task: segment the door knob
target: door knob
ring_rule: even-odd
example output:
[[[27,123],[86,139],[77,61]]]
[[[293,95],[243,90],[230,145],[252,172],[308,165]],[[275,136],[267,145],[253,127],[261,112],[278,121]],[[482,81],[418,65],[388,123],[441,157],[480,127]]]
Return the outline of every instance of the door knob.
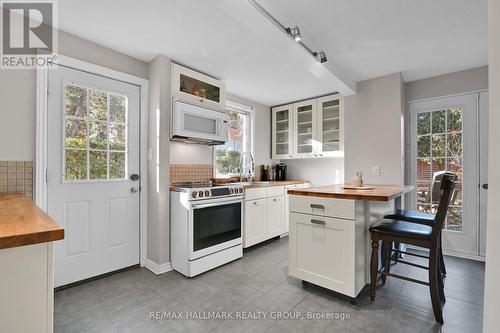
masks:
[[[130,174],[130,179],[133,181],[138,181],[140,177],[139,176],[138,174],[132,174],[131,176]]]
[[[484,183],[482,186],[483,189],[487,190],[488,188],[488,183]]]
[[[135,186],[133,187],[131,187],[131,192],[133,193],[137,193],[139,191],[139,187]]]

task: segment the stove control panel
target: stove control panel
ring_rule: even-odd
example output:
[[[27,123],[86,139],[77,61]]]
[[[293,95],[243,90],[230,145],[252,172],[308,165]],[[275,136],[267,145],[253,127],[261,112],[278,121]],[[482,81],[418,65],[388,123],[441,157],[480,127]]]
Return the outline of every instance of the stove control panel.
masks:
[[[242,194],[244,190],[243,189],[242,187],[213,187],[215,188],[205,189],[193,189],[191,193],[192,198],[196,199],[197,198],[201,198],[218,197],[225,196],[238,195]]]

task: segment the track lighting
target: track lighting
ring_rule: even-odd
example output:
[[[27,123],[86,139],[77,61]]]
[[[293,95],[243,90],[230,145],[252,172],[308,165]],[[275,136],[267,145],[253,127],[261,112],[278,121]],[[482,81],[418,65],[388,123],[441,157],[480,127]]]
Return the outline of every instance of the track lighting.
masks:
[[[313,55],[316,59],[318,62],[323,63],[327,62],[327,58],[325,52],[321,51],[318,53],[319,52],[314,52]]]
[[[296,42],[297,42],[301,41],[301,35],[300,30],[298,26],[294,26],[296,27],[290,28],[291,27],[286,28],[286,32],[293,37]]]

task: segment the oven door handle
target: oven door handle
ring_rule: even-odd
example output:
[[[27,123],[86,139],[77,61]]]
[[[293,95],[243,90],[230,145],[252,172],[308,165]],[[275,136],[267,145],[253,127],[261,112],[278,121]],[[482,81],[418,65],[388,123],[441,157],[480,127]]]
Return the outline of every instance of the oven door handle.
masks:
[[[192,204],[192,208],[195,209],[210,208],[208,207],[220,206],[237,203],[242,203],[242,200],[232,200],[230,201],[221,201],[216,203],[206,204]]]

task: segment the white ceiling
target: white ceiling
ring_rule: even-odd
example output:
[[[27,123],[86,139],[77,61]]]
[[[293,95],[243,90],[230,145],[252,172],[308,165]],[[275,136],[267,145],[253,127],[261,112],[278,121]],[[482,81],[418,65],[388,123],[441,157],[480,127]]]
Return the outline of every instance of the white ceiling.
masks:
[[[275,105],[336,91],[349,94],[357,81],[401,71],[407,81],[479,66],[487,64],[487,11],[486,0],[314,0],[256,0],[284,25],[299,25],[305,43],[314,49],[323,49],[330,60],[322,66],[266,19],[244,0],[150,0],[146,1],[128,0],[59,0],[59,25],[61,29],[147,62],[162,53],[176,61],[222,79],[226,82],[228,92],[268,105]]]

